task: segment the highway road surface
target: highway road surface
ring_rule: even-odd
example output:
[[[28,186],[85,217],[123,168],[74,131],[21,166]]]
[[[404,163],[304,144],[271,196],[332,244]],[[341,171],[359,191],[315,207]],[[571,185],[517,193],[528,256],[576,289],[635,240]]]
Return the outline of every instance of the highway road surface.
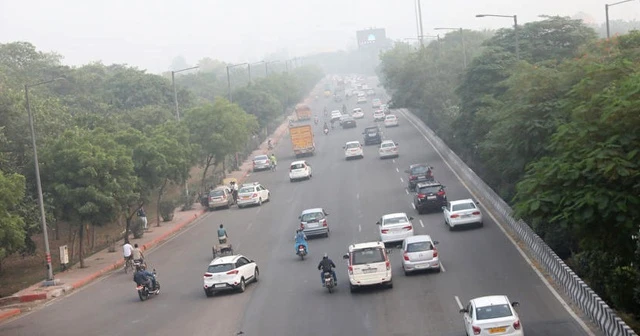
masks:
[[[588,335],[553,295],[485,211],[484,228],[450,232],[444,224],[441,212],[419,215],[412,207],[412,195],[406,191],[406,175],[403,171],[412,163],[426,162],[433,165],[435,178],[445,185],[449,200],[471,197],[470,193],[402,113],[398,113],[400,127],[384,129],[384,137],[399,142],[400,158],[379,160],[376,146],[365,146],[364,159],[345,161],[342,148],[346,141],[362,140],[362,129],[373,123],[370,103],[360,105],[366,114],[355,129],[336,129],[324,136],[320,124],[315,126],[317,154],[306,158],[313,168],[312,180],[291,183],[288,178],[288,164],[295,159],[286,136],[275,150],[279,170],[253,173],[248,181],[259,181],[271,191],[272,201],[256,207],[211,212],[173,239],[149,253],[147,262],[157,270],[163,293],[144,302],[139,301],[131,276],[118,272],[18,319],[0,326],[0,336],[73,335],[233,335],[242,330],[246,336],[325,335],[406,335],[463,336],[464,332],[456,296],[464,304],[473,297],[504,293],[512,300],[521,302],[518,309],[526,335],[554,336]],[[341,257],[350,243],[374,241],[379,237],[376,222],[383,214],[403,211],[414,217],[415,234],[429,234],[440,243],[438,247],[443,269],[441,273],[428,273],[405,276],[402,271],[400,249],[391,254],[394,288],[364,290],[353,294],[349,292],[346,265]],[[224,223],[236,251],[256,261],[260,269],[260,282],[248,285],[246,293],[219,294],[207,299],[202,288],[202,277],[211,258],[211,247],[220,223]],[[301,261],[294,253],[294,231],[298,225],[297,217],[303,209],[323,206],[329,213],[330,237],[309,240],[309,258]],[[317,264],[326,251],[337,265],[338,288],[330,295],[321,285]],[[343,104],[321,96],[311,107],[322,118],[322,108],[339,109]],[[349,110],[356,106],[353,97],[347,104]]]

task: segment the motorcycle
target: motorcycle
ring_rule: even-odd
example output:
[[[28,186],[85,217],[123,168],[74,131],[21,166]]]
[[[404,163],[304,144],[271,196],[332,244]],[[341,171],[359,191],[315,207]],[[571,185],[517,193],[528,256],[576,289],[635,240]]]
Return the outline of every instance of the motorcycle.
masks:
[[[327,289],[328,289],[329,293],[332,293],[335,286],[335,284],[333,276],[331,272],[324,272],[324,284]]]
[[[329,132],[329,129],[328,128],[324,128],[324,133],[326,136]]]
[[[142,261],[140,260],[134,260],[133,263],[133,268],[136,270],[142,265],[146,266],[145,267],[145,269],[147,265],[146,264],[143,259]]]
[[[141,301],[144,301],[148,299],[149,295],[153,294],[155,295],[159,295],[160,291],[160,284],[157,278],[155,268],[153,271],[154,277],[156,277],[155,286],[153,289],[149,289],[147,285],[137,285],[136,289],[137,289],[138,294]]]
[[[300,244],[298,247],[297,253],[296,254],[302,259],[300,260],[304,260],[304,258],[307,254],[307,253],[306,249],[304,245]]]

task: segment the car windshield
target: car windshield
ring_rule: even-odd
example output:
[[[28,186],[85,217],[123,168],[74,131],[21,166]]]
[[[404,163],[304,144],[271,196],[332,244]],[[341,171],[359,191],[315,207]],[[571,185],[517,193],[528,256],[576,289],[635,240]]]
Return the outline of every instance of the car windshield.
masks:
[[[375,128],[369,128],[365,129],[365,132],[370,133],[377,133],[378,131],[378,129],[374,127]]]
[[[228,263],[224,263],[226,264],[221,264],[209,265],[207,272],[210,273],[220,273],[227,272],[234,269],[234,264]]]
[[[387,116],[386,117],[387,120],[392,120],[396,119],[396,117],[392,115],[389,115]]]
[[[385,148],[393,147],[396,145],[393,143],[384,143],[380,145],[382,146],[380,147]]]
[[[255,162],[256,161],[263,160],[268,160],[268,157],[265,155],[262,155],[254,157]]]
[[[463,203],[459,204],[456,204],[452,206],[452,211],[453,211],[471,210],[476,209],[476,208],[474,203]]]
[[[433,186],[431,186],[423,187],[419,188],[418,193],[420,194],[424,194],[437,193],[441,188],[441,186],[437,185]]]
[[[360,147],[360,144],[358,143],[347,143],[346,146],[347,149],[356,148]]]
[[[499,318],[512,316],[512,312],[508,304],[500,304],[498,305],[494,305],[476,308],[476,320],[483,320]]]
[[[427,173],[428,169],[427,166],[417,166],[412,168],[411,169],[411,174],[415,175],[419,174],[423,174]]]
[[[217,197],[224,196],[224,194],[223,190],[214,190],[210,192],[210,196],[213,197]]]
[[[324,218],[324,214],[321,212],[315,212],[313,213],[307,213],[302,215],[301,217],[301,221],[306,222],[317,221],[323,218]]]
[[[384,255],[382,249],[378,248],[369,248],[363,249],[353,251],[351,257],[351,265],[358,265],[374,263],[385,262]]]
[[[304,164],[300,163],[296,164],[292,164],[290,168],[291,169],[302,169],[304,168]]]
[[[421,241],[423,242],[418,242],[410,243],[407,245],[406,252],[417,252],[428,251],[433,250],[433,245],[428,241]]]
[[[409,220],[405,217],[407,216],[397,216],[399,217],[395,217],[385,218],[383,221],[383,226],[390,225],[405,223],[409,222],[407,221]]]
[[[255,187],[251,186],[252,187],[244,187],[239,190],[238,193],[250,193],[255,191]]]

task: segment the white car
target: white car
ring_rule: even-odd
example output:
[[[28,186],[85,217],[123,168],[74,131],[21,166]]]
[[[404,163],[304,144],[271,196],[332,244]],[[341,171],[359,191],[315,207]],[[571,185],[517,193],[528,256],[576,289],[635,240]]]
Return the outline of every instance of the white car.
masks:
[[[385,114],[389,112],[389,109],[388,104],[382,104],[380,107],[380,109],[384,111]]]
[[[249,259],[241,255],[235,255],[231,256],[226,256],[214,259],[209,265],[204,277],[204,290],[207,297],[213,296],[215,292],[231,290],[236,290],[240,292],[244,292],[246,288],[246,283],[253,282],[257,282],[259,277],[259,269],[255,261]]]
[[[270,193],[268,189],[267,189],[259,183],[256,182],[254,183],[243,184],[238,191],[238,197],[237,202],[238,208],[242,208],[249,205],[256,205],[261,206],[263,202],[270,201]]]
[[[398,126],[398,120],[396,116],[391,114],[385,116],[384,123],[385,127],[391,127]],[[383,113],[384,115],[384,112]]]
[[[363,104],[367,102],[367,98],[365,97],[361,97],[359,96],[357,100],[357,104]]]
[[[322,208],[313,208],[304,210],[298,218],[300,222],[301,227],[303,227],[303,231],[306,236],[313,236],[322,235],[329,238],[330,229],[327,220],[328,213]]]
[[[373,117],[374,121],[384,121],[385,119],[385,115],[383,111],[381,110],[377,110],[373,113]]]
[[[388,255],[391,251],[385,249],[383,242],[369,242],[365,243],[353,244],[349,246],[348,254],[344,254],[343,258],[348,260],[348,273],[350,285],[350,290],[352,293],[361,286],[377,285],[381,284],[385,285],[389,288],[393,288],[392,273],[390,262]]]
[[[379,151],[379,156],[382,160],[384,158],[395,157],[399,157],[398,144],[391,140],[385,140],[380,144]]]
[[[354,108],[351,116],[355,119],[360,119],[364,118],[365,115],[361,108]]]
[[[366,95],[364,91],[358,91],[357,96],[359,97],[357,98],[363,97],[367,96]]]
[[[373,96],[375,95],[375,91],[371,89],[368,89],[366,92],[367,95],[369,96]]]
[[[478,206],[479,202],[475,202],[471,199],[465,199],[463,200],[449,201],[446,206],[442,207],[445,221],[451,231],[457,226],[470,225],[477,225],[481,227],[483,226],[483,218],[482,213]]]
[[[372,103],[372,107],[375,108],[379,108],[381,105],[382,104],[380,99],[378,98],[374,98],[376,99],[373,99]]]
[[[359,158],[363,158],[363,150],[362,146],[359,141],[349,141],[351,142],[347,142],[343,148],[345,149],[345,159],[347,160],[358,157]]]
[[[383,216],[376,224],[380,225],[380,240],[384,243],[389,243],[402,241],[407,238],[413,236],[414,232],[412,223],[413,217],[408,217],[406,213],[391,213]]]
[[[312,177],[312,173],[311,168],[307,162],[303,160],[299,161],[295,161],[291,163],[290,168],[289,177],[291,182],[298,180],[305,179],[309,179]]]
[[[510,302],[507,296],[503,295],[492,295],[473,299],[468,303],[466,307],[461,309],[460,312],[463,316],[465,329],[467,335],[489,335],[512,336],[524,336],[524,332],[518,315],[514,308],[518,306],[519,302]]]
[[[342,114],[339,110],[335,110],[331,112],[331,115],[330,119],[331,121],[338,120],[341,118]]]
[[[405,275],[415,271],[426,270],[435,270],[436,272],[440,272],[441,268],[439,261],[439,255],[435,245],[440,243],[437,241],[433,241],[429,235],[416,235],[405,239],[402,244],[403,258],[402,265]]]

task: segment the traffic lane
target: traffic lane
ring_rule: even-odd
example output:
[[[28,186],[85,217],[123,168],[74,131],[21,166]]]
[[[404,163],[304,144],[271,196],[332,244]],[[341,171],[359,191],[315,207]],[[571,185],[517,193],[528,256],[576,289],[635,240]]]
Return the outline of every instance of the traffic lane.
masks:
[[[518,309],[524,326],[533,325],[538,329],[530,332],[548,335],[584,335],[585,333],[579,325],[543,283],[509,240],[501,231],[485,209],[483,208],[484,228],[450,232],[445,225],[442,213],[435,213],[418,217],[428,218],[423,222],[432,224],[433,232],[437,232],[442,256],[447,258],[447,273],[454,273],[458,275],[441,289],[452,295],[459,296],[463,302],[475,297],[493,294],[503,294],[523,303]],[[447,186],[447,193],[449,201],[473,197],[439,156],[432,154],[436,151],[430,147],[427,153],[419,153],[415,160],[428,162],[435,167],[434,174],[435,178]],[[405,158],[399,160],[407,165],[412,163]],[[418,134],[413,134],[417,138],[423,138]],[[417,132],[413,126],[412,132]]]
[[[301,261],[295,254],[292,232],[287,230],[278,232],[288,238],[284,242],[273,246],[268,269],[264,271],[265,283],[257,289],[250,302],[244,317],[242,329],[246,334],[267,335],[326,334],[331,326],[340,326],[341,333],[359,335],[371,334],[374,326],[366,322],[373,313],[368,309],[360,309],[344,292],[346,287],[340,284],[334,294],[329,294],[321,285],[319,272],[316,267],[322,255],[326,250],[337,264],[341,264],[340,256],[354,236],[354,229],[345,219],[357,216],[356,210],[347,200],[356,196],[346,190],[355,190],[354,179],[345,178],[345,175],[353,175],[358,168],[357,161],[345,162],[341,158],[340,140],[331,135],[318,142],[318,150],[314,158],[314,176],[312,180],[294,184],[304,185],[304,189],[289,206],[301,210],[306,207],[324,206],[330,214],[328,219],[331,230],[330,238],[310,239],[309,244],[310,253],[307,259]],[[339,284],[345,283],[346,275],[345,268],[338,268],[338,276]],[[293,225],[298,224],[297,214],[289,217]]]

